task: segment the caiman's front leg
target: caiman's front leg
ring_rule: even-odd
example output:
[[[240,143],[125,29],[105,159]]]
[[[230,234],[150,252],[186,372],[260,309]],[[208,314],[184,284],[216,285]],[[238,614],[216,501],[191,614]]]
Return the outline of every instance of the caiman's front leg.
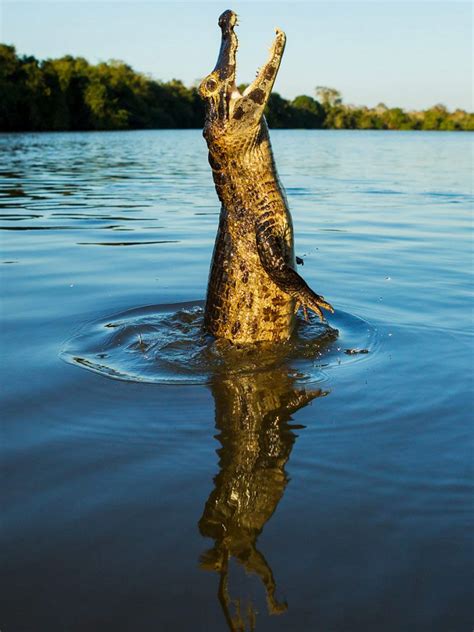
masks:
[[[259,257],[263,267],[273,282],[283,291],[296,299],[296,308],[302,306],[307,320],[307,309],[311,309],[323,320],[322,308],[334,313],[334,310],[330,304],[325,301],[323,297],[315,293],[291,265],[286,254],[285,240],[272,220],[265,217],[264,221],[257,221],[256,230],[256,238]]]

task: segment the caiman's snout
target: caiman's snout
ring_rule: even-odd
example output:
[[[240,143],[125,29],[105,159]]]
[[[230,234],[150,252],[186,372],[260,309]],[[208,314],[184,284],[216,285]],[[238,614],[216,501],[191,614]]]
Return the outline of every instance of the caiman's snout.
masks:
[[[228,9],[228,10],[224,11],[219,18],[218,23],[219,27],[223,30],[223,32],[232,30],[237,23],[237,15],[232,10]]]

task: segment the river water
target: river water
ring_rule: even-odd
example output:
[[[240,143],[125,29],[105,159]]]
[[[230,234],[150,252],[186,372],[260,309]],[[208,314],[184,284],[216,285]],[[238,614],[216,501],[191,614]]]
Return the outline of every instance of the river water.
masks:
[[[164,367],[144,347],[155,334],[145,319],[158,313],[179,321],[175,330],[190,336],[187,324],[200,317],[219,210],[199,130],[0,135],[2,375],[2,629],[6,632],[205,630],[403,631],[457,632],[472,630],[472,455],[473,369],[471,212],[471,136],[467,133],[327,131],[272,131],[273,150],[293,215],[297,254],[303,258],[302,276],[337,309],[327,320],[340,331],[331,348],[233,374],[187,364],[186,353]],[[137,341],[108,335],[129,317],[125,332]],[[112,356],[125,374],[116,375],[105,367]],[[347,348],[366,349],[368,354],[347,354]],[[173,379],[182,370],[189,379]]]

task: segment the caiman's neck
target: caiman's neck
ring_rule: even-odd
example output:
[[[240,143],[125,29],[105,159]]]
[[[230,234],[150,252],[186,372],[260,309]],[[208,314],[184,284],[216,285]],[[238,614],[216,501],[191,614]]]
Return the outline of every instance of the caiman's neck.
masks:
[[[271,199],[275,210],[280,209],[285,212],[284,194],[279,182],[271,148],[267,127],[264,122],[264,127],[256,132],[250,139],[242,137],[242,142],[224,145],[214,144],[209,146],[209,162],[211,166],[217,194],[224,208],[233,215],[232,211],[237,209],[237,220],[243,209],[247,209],[249,216],[256,217],[259,213],[259,209],[268,207],[263,202]]]
[[[209,163],[214,173],[218,172],[230,178],[236,177],[240,178],[264,172],[268,175],[276,175],[276,171],[266,122],[262,121],[261,126],[248,136],[235,137],[231,143],[208,140],[209,156]]]

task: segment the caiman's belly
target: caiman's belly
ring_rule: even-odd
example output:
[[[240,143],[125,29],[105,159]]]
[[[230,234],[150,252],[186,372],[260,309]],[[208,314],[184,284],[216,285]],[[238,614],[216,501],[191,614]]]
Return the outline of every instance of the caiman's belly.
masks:
[[[295,326],[295,302],[290,295],[280,290],[264,270],[257,252],[244,248],[228,251],[224,248],[220,248],[218,243],[214,254],[207,297],[205,315],[205,326],[208,332],[219,338],[225,338],[237,343],[249,343],[257,341],[280,341],[288,339]]]

